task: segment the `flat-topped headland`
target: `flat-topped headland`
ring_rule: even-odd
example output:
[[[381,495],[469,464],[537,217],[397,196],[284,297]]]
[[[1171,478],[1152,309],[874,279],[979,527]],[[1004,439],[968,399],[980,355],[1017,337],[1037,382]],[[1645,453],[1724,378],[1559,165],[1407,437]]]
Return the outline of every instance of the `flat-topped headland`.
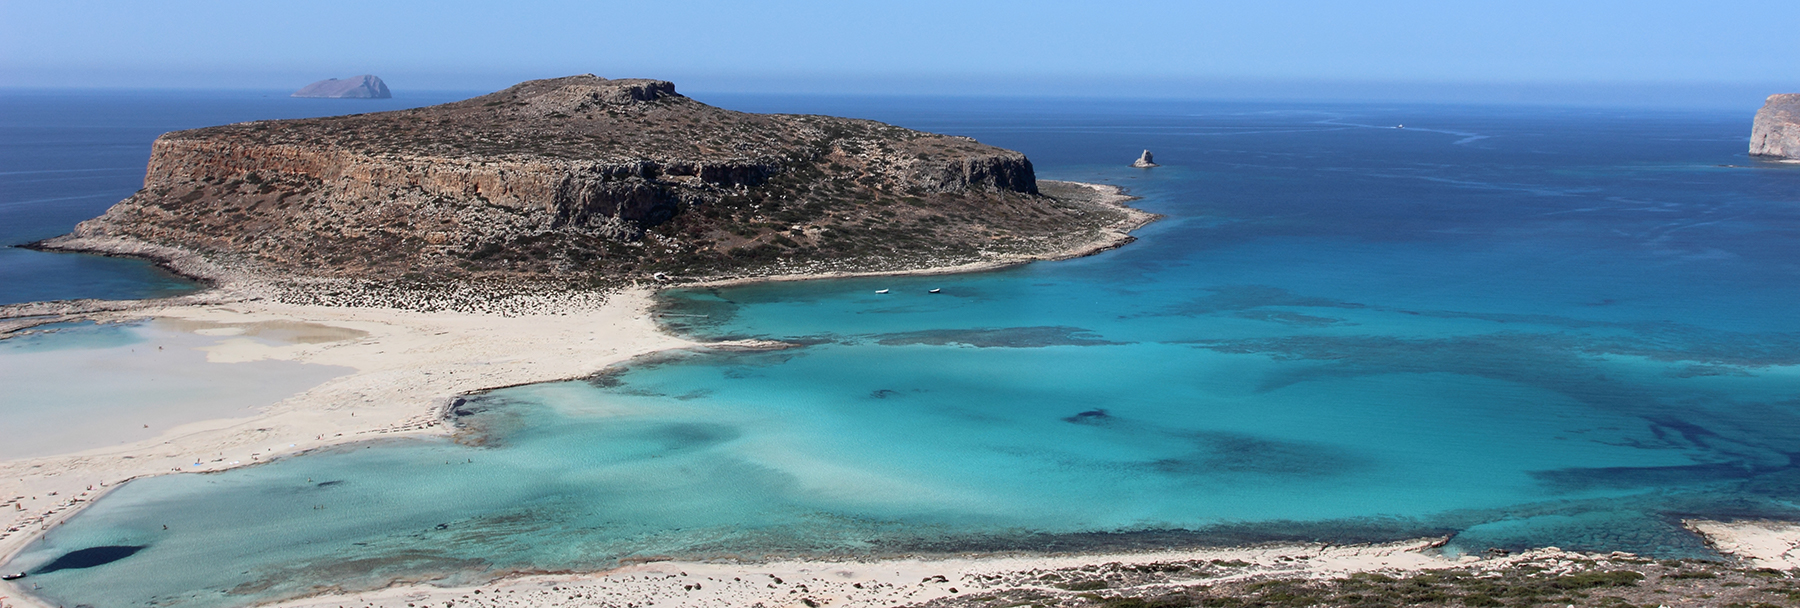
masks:
[[[325,118],[259,121],[167,133],[155,141],[143,189],[66,236],[44,242],[42,247],[155,258],[184,273],[221,281],[277,286],[277,295],[308,302],[352,286],[393,288],[458,283],[605,288],[638,280],[681,281],[777,275],[901,271],[1046,257],[1117,245],[1124,232],[1148,219],[1089,187],[1040,183],[1025,155],[960,137],[932,134],[867,120],[803,115],[752,114],[713,107],[679,94],[668,81],[579,76],[526,82],[489,95],[426,108]]]

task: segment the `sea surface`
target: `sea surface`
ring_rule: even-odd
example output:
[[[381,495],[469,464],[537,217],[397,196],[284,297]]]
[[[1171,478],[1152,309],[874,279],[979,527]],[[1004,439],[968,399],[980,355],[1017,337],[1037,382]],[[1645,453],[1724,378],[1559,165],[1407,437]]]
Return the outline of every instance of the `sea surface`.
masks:
[[[141,479],[111,493],[0,569],[24,571],[56,603],[119,606],[234,606],[308,593],[323,585],[371,589],[397,579],[470,582],[513,570],[606,568],[625,559],[881,555],[918,552],[1121,549],[1276,541],[1365,542],[1448,535],[1450,555],[1544,546],[1678,558],[1714,556],[1679,520],[1694,517],[1800,517],[1800,316],[1800,167],[1751,161],[1745,152],[1753,107],[1736,112],[1536,107],[1207,102],[698,96],[729,109],[842,114],[965,136],[1028,153],[1041,177],[1122,185],[1164,219],[1137,232],[1137,243],[1092,257],[971,275],[780,283],[665,293],[664,322],[701,339],[762,338],[796,345],[771,352],[668,352],[576,381],[508,388],[475,396],[455,412],[464,430],[455,440],[392,440],[352,444],[227,473]],[[1127,166],[1145,148],[1164,166],[1144,171]]]

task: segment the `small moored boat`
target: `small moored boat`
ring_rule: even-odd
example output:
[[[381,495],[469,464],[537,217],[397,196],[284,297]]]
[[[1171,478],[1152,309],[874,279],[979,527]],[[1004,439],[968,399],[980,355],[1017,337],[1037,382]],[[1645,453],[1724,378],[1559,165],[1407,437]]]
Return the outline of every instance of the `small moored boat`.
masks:
[[[941,288],[936,288],[929,290],[928,294],[929,293],[936,294],[941,292]]]
[[[24,572],[13,572],[15,573],[0,574],[0,580],[8,580],[6,581],[21,579],[28,575]]]
[[[880,289],[882,290],[878,290],[874,293],[881,294],[885,294],[889,293],[890,289]]]

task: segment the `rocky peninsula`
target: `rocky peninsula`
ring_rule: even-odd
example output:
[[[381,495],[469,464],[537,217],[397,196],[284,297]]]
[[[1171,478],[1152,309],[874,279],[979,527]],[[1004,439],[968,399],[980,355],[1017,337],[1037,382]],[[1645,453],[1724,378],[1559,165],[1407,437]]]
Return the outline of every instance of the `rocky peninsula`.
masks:
[[[1776,94],[1768,97],[1764,107],[1756,114],[1748,152],[1753,156],[1779,160],[1800,160],[1800,94]]]
[[[821,116],[753,114],[712,107],[682,95],[667,81],[579,76],[526,82],[482,97],[418,109],[314,119],[259,121],[167,133],[155,141],[144,188],[68,235],[39,244],[46,248],[151,257],[191,276],[272,286],[277,297],[306,302],[359,289],[405,289],[476,283],[604,289],[637,281],[712,280],[779,275],[904,271],[1048,257],[1115,245],[1149,216],[1097,198],[1102,193],[1078,185],[1039,183],[1026,156],[961,137],[931,134],[872,121]]]

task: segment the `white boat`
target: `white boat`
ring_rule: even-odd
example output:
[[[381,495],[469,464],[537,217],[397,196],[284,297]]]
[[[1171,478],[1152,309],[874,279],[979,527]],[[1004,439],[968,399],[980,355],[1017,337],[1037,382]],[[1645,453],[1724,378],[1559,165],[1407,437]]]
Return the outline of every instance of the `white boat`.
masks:
[[[941,288],[936,288],[929,290],[929,293],[936,294],[941,292]]]
[[[889,293],[890,289],[882,289],[877,291],[874,293],[881,294],[885,294]]]

